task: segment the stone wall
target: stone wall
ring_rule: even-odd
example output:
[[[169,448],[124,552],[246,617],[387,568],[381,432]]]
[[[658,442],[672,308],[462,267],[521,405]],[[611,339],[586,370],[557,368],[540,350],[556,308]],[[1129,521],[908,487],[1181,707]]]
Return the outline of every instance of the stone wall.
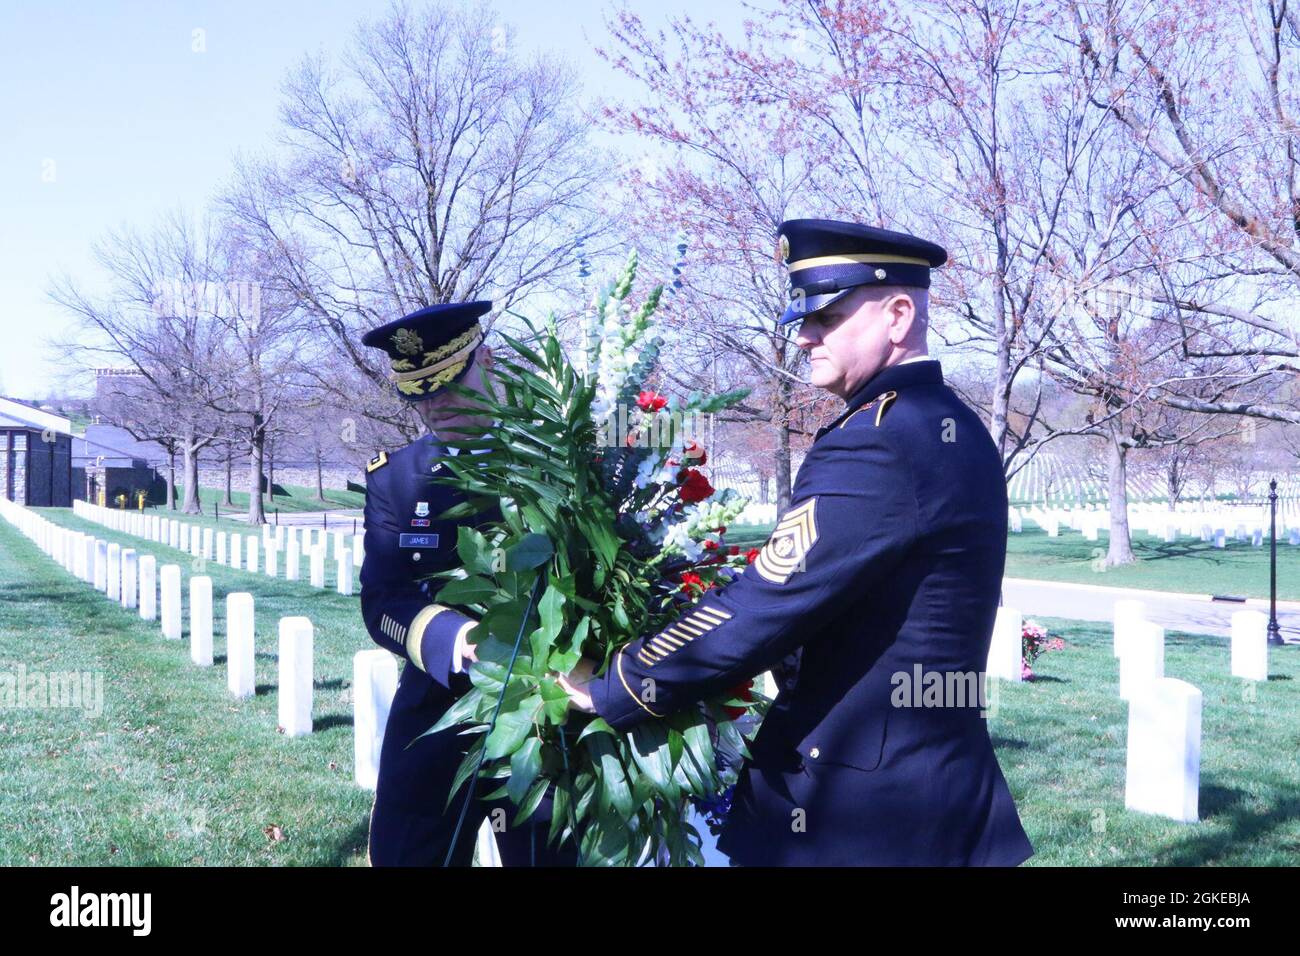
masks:
[[[276,484],[281,486],[294,485],[314,490],[316,479],[316,466],[299,464],[285,465],[276,464],[273,477]],[[326,490],[345,490],[349,481],[359,485],[365,485],[365,469],[344,465],[325,465],[322,470],[323,485]],[[225,464],[211,465],[201,461],[199,472],[199,483],[201,487],[224,489],[226,477]],[[232,487],[234,491],[249,491],[249,467],[246,459],[234,463],[231,473]],[[177,482],[182,477],[178,461]]]

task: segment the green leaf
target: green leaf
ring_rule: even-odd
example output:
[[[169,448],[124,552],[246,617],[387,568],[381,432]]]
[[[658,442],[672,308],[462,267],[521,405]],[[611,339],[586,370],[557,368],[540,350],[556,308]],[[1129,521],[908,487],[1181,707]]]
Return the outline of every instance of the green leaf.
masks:
[[[546,793],[549,783],[544,777],[536,780],[520,804],[520,808],[514,819],[513,826],[518,826],[532,816]]]
[[[640,771],[650,779],[658,790],[670,799],[676,799],[679,791],[672,779],[673,762],[668,737],[668,728],[659,722],[650,721],[639,724],[634,727],[631,735],[630,748],[633,759]]]
[[[464,578],[451,580],[438,591],[437,597],[439,602],[448,604],[471,605],[484,603],[498,592],[495,584],[485,578],[475,575]]]
[[[567,716],[569,708],[569,698],[567,692],[553,678],[545,677],[540,682],[540,693],[544,703],[544,711],[547,721],[552,724],[558,725],[564,722]]]
[[[586,747],[596,760],[600,770],[600,805],[602,809],[613,808],[624,821],[631,817],[634,811],[632,796],[623,765],[619,759],[613,735],[593,734],[585,739]]]
[[[457,532],[457,553],[463,565],[468,569],[478,574],[489,575],[493,572],[491,557],[491,549],[484,535],[470,527],[461,524]]]
[[[470,748],[457,770],[453,778],[448,794],[444,810],[451,805],[456,794],[473,772],[484,746],[484,738],[480,737]]]
[[[542,741],[535,736],[529,738],[512,754],[510,762],[510,776],[507,789],[508,796],[516,805],[521,804],[529,788],[537,778],[542,768]]]
[[[459,698],[445,711],[443,715],[431,728],[420,735],[421,737],[443,731],[459,724],[468,722],[472,720],[476,709],[483,695],[476,687],[467,692]]]
[[[508,712],[502,712],[498,717],[497,722],[487,739],[487,759],[494,759],[513,754],[523,743],[534,727],[534,721],[542,706],[541,697],[534,695],[522,702],[519,709]]]
[[[582,730],[577,739],[577,742],[581,742],[589,736],[595,734],[600,733],[613,735],[616,731],[602,718],[598,717],[593,720]]]
[[[558,838],[561,842],[571,827],[571,822],[568,815],[570,800],[571,780],[566,776],[557,781],[553,796],[551,827],[548,833],[548,843],[554,843]]]

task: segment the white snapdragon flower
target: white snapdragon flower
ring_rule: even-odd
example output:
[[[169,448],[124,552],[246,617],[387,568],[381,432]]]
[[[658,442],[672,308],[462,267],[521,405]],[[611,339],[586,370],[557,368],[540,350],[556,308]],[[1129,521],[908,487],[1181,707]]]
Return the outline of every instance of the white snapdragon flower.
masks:
[[[664,541],[665,550],[680,550],[689,561],[697,561],[703,555],[703,547],[690,536],[687,520],[675,524],[669,529]]]

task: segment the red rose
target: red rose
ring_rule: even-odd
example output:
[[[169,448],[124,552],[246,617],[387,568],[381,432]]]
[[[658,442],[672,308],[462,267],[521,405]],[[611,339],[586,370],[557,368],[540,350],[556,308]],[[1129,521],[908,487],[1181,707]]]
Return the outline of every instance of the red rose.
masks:
[[[684,475],[679,490],[679,496],[683,502],[692,503],[704,500],[711,496],[715,490],[711,485],[708,480],[701,472],[689,468],[684,470]]]
[[[703,543],[704,550],[715,551],[718,547],[718,542],[711,539],[706,539]]]
[[[700,591],[704,590],[703,582],[699,575],[692,572],[686,572],[681,575],[682,584],[680,589],[684,591],[694,589]]]
[[[757,548],[751,548],[746,553],[746,557],[747,563],[751,564],[756,560],[761,550]]]
[[[715,531],[720,535],[725,535],[727,528],[726,526],[719,526]]]
[[[728,548],[728,554],[733,556],[739,554],[740,550],[738,545],[733,545]]]
[[[666,398],[653,391],[646,390],[638,393],[636,401],[638,406],[645,411],[652,412],[656,412],[666,406],[667,402]]]

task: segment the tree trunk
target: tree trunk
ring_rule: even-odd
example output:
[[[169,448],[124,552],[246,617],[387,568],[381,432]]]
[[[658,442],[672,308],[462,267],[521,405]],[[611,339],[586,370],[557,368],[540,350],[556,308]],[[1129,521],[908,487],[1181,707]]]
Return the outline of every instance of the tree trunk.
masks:
[[[274,446],[274,442],[266,452],[267,466],[267,501],[268,505],[274,503],[274,463],[275,459]]]
[[[183,465],[184,498],[181,510],[187,514],[199,514],[201,510],[198,489],[198,456],[191,432],[186,435],[182,445]]]
[[[324,502],[325,500],[323,485],[323,477],[322,456],[318,453],[316,457],[316,497],[318,501]]]
[[[228,506],[233,507],[233,500],[232,496],[233,486],[233,448],[227,447],[225,475],[225,499],[223,503]]]
[[[1128,449],[1123,443],[1117,418],[1109,427],[1109,478],[1108,487],[1110,528],[1109,545],[1105,566],[1114,567],[1137,562],[1132,550],[1127,511],[1126,458]]]
[[[248,520],[249,526],[266,524],[261,491],[265,433],[262,416],[256,412],[253,416],[253,427],[251,436],[249,465],[250,473]]]
[[[169,463],[168,467],[166,495],[167,499],[167,508],[170,510],[176,510],[176,496],[175,491],[176,487],[175,476],[175,452],[173,450],[169,452]]]

